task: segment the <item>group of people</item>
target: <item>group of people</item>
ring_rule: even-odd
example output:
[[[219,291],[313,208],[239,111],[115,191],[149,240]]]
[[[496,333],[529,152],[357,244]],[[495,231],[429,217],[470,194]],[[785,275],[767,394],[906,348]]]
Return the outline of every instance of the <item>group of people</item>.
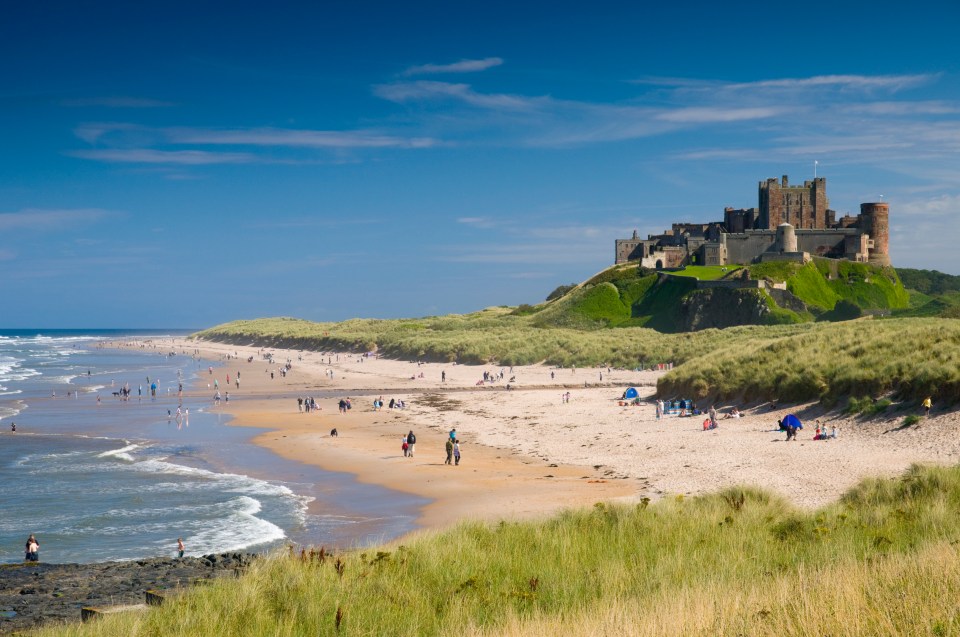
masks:
[[[655,404],[656,408],[656,419],[659,420],[671,412],[675,412],[681,417],[696,416],[702,413],[692,401],[685,399],[669,401],[658,399]],[[711,421],[715,423],[715,417]]]
[[[457,438],[456,428],[453,428],[449,433],[445,446],[446,455],[445,464],[458,466],[460,462],[461,456],[459,442]]]
[[[414,457],[416,437],[411,429],[408,434],[402,437],[402,445],[401,447],[405,457],[413,458]]]
[[[309,413],[320,409],[317,404],[313,397],[298,397],[297,400],[298,408],[298,412],[304,413]]]
[[[404,400],[391,398],[388,404],[388,409],[404,409],[406,405]],[[374,411],[378,411],[382,410],[384,403],[382,396],[376,399],[375,399],[373,403]]]

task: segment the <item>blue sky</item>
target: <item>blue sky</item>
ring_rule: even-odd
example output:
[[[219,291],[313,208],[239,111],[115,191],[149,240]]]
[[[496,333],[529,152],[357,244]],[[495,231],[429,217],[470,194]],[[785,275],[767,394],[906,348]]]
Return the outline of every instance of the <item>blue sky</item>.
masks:
[[[724,206],[756,206],[758,181],[787,174],[793,183],[824,175],[833,209],[856,214],[861,202],[883,199],[891,204],[893,264],[960,273],[960,232],[960,55],[956,46],[957,3],[863,4],[842,1],[823,5],[647,3],[272,3],[7,3],[0,29],[0,327],[203,327],[239,318],[293,316],[317,320],[471,312],[492,305],[540,302],[557,285],[583,280],[612,262],[614,238],[662,231],[673,221],[720,220]]]

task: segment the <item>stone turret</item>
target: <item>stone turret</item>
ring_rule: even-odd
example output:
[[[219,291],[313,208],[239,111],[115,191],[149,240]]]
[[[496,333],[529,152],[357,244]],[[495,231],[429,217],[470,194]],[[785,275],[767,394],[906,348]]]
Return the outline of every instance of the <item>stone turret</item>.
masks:
[[[780,252],[787,253],[798,253],[796,232],[793,226],[787,223],[778,225],[776,238],[777,246]]]
[[[861,231],[869,236],[873,244],[869,252],[869,263],[877,265],[886,266],[891,264],[889,253],[889,204],[880,202],[874,203],[861,203],[860,226]]]

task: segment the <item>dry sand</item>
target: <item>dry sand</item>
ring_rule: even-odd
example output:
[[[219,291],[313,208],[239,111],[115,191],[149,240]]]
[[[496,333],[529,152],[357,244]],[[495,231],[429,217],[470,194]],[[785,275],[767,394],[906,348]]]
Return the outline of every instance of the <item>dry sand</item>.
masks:
[[[720,406],[719,428],[704,432],[701,417],[668,416],[658,421],[652,401],[638,406],[621,406],[618,399],[627,386],[637,386],[643,399],[652,396],[660,372],[597,369],[559,369],[536,365],[511,368],[397,361],[340,353],[323,354],[180,340],[154,341],[149,345],[172,351],[199,351],[204,358],[224,362],[207,381],[217,378],[221,386],[242,371],[241,385],[230,389],[231,402],[223,407],[236,417],[230,424],[270,429],[253,441],[289,459],[356,475],[360,481],[428,497],[417,524],[435,529],[465,519],[528,518],[594,502],[709,493],[735,484],[764,487],[803,507],[817,507],[834,500],[864,477],[897,475],[916,462],[956,463],[960,457],[956,412],[937,412],[911,428],[900,427],[905,415],[920,410],[903,410],[886,419],[861,420],[824,412],[811,405],[772,409],[767,404],[747,411],[742,419],[722,418],[728,406]],[[776,429],[777,419],[790,412],[800,414],[806,425],[793,443]],[[456,428],[463,456],[460,466],[445,466],[444,444],[451,428]],[[296,397],[335,391],[337,398],[318,399],[321,410],[312,414],[297,413]],[[813,441],[816,419],[840,430],[836,440]],[[401,436],[412,429],[417,435],[416,456],[411,459],[401,455]],[[406,400],[406,409],[373,411],[373,399],[381,395],[387,404],[391,398]],[[499,374],[502,368],[505,380],[477,386],[485,371]],[[351,396],[353,408],[345,415],[338,414],[338,398]],[[293,367],[284,378],[277,371],[289,358]],[[273,364],[263,359],[267,352],[273,353]]]

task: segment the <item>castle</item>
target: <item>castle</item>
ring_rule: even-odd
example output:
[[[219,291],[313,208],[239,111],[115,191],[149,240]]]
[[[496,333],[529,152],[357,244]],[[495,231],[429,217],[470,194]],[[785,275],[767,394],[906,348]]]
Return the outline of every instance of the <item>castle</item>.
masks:
[[[758,183],[759,207],[746,209],[725,208],[723,221],[703,223],[676,223],[662,234],[639,239],[635,230],[631,239],[615,240],[615,264],[639,260],[641,266],[657,269],[682,267],[689,264],[708,265],[743,264],[773,260],[807,261],[812,255],[890,266],[888,249],[889,233],[889,206],[885,203],[862,203],[859,215],[836,218],[836,212],[830,209],[826,193],[826,179],[821,177],[806,181],[802,186],[791,186],[785,174],[779,182],[775,177]]]

